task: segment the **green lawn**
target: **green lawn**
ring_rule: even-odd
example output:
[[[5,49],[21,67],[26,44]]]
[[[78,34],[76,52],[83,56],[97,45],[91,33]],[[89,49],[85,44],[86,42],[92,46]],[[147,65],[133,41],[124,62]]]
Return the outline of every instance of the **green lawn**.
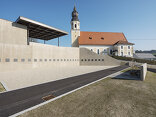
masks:
[[[21,117],[156,117],[156,73],[148,72],[147,75],[145,82],[133,80],[128,80],[114,79],[108,78],[93,84],[75,92],[56,100],[38,108],[31,111],[27,112],[20,116]]]
[[[0,84],[0,92],[4,92],[5,90],[5,89],[1,83]]]

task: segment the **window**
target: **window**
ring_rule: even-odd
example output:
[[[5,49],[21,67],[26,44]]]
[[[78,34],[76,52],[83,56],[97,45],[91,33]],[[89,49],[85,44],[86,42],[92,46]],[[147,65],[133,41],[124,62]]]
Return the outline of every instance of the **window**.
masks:
[[[104,40],[104,37],[101,37],[102,40]]]
[[[92,39],[92,37],[89,37],[89,39]]]
[[[15,57],[14,62],[18,62],[18,58],[17,60]]]
[[[75,23],[75,28],[77,28],[77,25]]]
[[[130,46],[128,46],[128,49],[130,49]]]
[[[121,56],[123,56],[123,52],[121,52]]]
[[[121,46],[121,49],[123,49],[123,46]]]
[[[128,55],[130,55],[130,52],[128,52]]]
[[[10,60],[11,59],[7,58],[6,57],[5,62],[10,62]]]
[[[97,49],[97,54],[100,54],[99,49]]]
[[[28,62],[31,62],[31,59],[28,59]]]
[[[21,59],[21,62],[25,62],[25,59]]]
[[[91,51],[93,51],[92,48]]]
[[[110,50],[110,54],[114,53],[112,52],[114,51]]]

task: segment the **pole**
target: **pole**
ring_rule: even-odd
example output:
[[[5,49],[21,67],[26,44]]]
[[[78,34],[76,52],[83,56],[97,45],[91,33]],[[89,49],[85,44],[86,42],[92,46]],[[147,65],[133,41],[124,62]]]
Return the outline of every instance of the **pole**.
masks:
[[[27,29],[27,45],[29,45],[29,29]]]
[[[59,46],[59,36],[58,38],[58,48]]]

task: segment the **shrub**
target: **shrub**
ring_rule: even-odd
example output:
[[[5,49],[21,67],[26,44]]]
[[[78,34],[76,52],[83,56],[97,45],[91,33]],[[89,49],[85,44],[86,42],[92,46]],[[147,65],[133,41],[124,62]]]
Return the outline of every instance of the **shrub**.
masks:
[[[119,60],[130,61],[135,61],[139,63],[145,63],[153,65],[156,65],[156,61],[152,60],[138,59],[129,57],[115,56],[111,56],[114,58]]]

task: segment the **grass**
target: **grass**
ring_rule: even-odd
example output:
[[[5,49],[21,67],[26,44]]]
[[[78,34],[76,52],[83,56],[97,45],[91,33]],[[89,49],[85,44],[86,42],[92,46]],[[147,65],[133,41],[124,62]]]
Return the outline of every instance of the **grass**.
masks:
[[[93,84],[75,92],[49,103],[38,108],[25,113],[19,116],[22,117],[75,117],[155,117],[156,115],[156,73],[148,72],[147,75],[146,79],[144,82],[140,81],[130,80],[124,80],[114,79],[108,78]]]
[[[0,84],[0,92],[4,92],[5,90],[5,89],[1,83]]]

